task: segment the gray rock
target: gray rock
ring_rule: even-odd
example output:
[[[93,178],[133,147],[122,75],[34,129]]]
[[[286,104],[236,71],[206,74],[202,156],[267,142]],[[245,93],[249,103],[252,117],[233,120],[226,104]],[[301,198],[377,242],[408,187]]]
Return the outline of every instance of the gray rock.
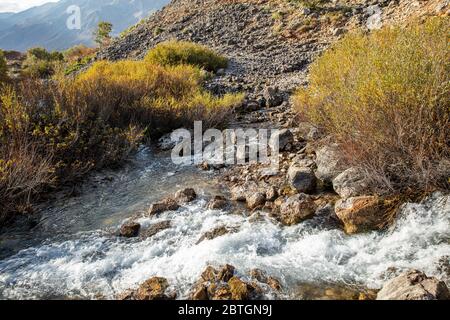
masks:
[[[266,106],[270,108],[272,107],[276,107],[282,104],[283,102],[283,98],[279,91],[278,87],[271,87],[269,86],[264,89],[263,95],[265,99],[266,103]]]
[[[368,189],[368,184],[364,175],[356,168],[349,168],[337,176],[333,181],[333,187],[336,193],[340,195],[343,199],[344,198],[356,197],[364,194]]]
[[[273,149],[275,149],[277,138],[279,142],[279,150],[281,151],[285,151],[287,150],[293,145],[294,141],[294,136],[292,132],[290,130],[286,129],[282,129],[277,132],[273,133],[270,139],[270,145],[273,151]]]
[[[171,211],[178,210],[180,206],[179,205],[174,199],[168,198],[159,202],[153,203],[150,207],[148,211],[148,215],[153,216],[167,211]]]
[[[339,156],[338,151],[338,146],[334,144],[325,146],[316,151],[316,161],[317,167],[316,174],[317,178],[321,179],[324,183],[331,184],[334,179],[341,173],[345,170],[343,163]]]
[[[311,193],[315,191],[317,183],[316,177],[312,169],[307,167],[300,167],[294,164],[289,169],[287,175],[288,181],[292,187],[294,187],[298,192],[303,193]]]
[[[377,300],[450,300],[450,294],[448,288],[444,282],[432,277],[429,277],[422,272],[416,270],[412,270],[395,278],[385,284],[377,296]]]
[[[161,221],[163,222],[156,223],[150,226],[149,228],[142,232],[143,233],[142,236],[144,238],[149,238],[154,236],[160,232],[164,230],[169,229],[171,226],[171,222],[169,221]]]
[[[128,238],[137,237],[141,228],[141,225],[138,223],[126,223],[128,224],[124,224],[120,229],[120,236]]]

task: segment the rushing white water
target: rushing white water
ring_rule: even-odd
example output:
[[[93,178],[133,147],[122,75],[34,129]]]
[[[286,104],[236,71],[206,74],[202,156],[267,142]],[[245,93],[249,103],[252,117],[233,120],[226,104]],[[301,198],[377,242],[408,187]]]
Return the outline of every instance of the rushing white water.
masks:
[[[0,298],[54,298],[69,297],[92,298],[111,298],[127,289],[134,288],[152,276],[166,276],[181,298],[187,297],[189,290],[208,264],[219,265],[227,263],[234,265],[244,278],[250,269],[259,268],[282,280],[284,288],[292,288],[299,283],[330,282],[379,288],[385,280],[385,273],[388,268],[395,267],[401,269],[416,268],[449,282],[445,275],[438,272],[436,266],[437,260],[450,255],[450,197],[437,194],[426,203],[405,205],[395,227],[388,231],[349,236],[328,224],[326,217],[320,216],[296,226],[283,228],[264,215],[261,219],[219,211],[205,209],[206,201],[202,199],[176,212],[168,212],[157,218],[142,218],[140,221],[144,227],[163,220],[172,220],[172,227],[147,240],[117,238],[104,231],[84,232],[75,235],[70,240],[46,243],[24,250],[0,262]],[[202,234],[220,225],[240,227],[238,232],[196,244]],[[287,296],[293,297],[292,292],[287,291]]]

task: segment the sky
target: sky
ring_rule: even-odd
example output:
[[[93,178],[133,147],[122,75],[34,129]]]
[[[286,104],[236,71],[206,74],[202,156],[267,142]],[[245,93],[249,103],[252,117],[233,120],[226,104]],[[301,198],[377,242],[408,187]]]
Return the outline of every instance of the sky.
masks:
[[[0,12],[19,12],[32,7],[36,6],[41,5],[48,2],[57,2],[60,0],[0,0]]]

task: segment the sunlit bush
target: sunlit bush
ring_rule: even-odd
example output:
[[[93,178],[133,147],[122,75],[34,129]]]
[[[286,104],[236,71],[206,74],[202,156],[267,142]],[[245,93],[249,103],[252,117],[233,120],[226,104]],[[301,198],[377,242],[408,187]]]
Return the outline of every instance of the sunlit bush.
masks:
[[[6,82],[7,82],[8,78],[8,72],[7,63],[4,54],[2,50],[0,50],[0,86]]]
[[[449,108],[450,92],[449,20],[434,18],[425,23],[407,28],[388,28],[368,35],[356,34],[348,36],[328,51],[312,66],[309,87],[298,91],[295,97],[296,108],[302,115],[327,131],[340,143],[343,157],[351,164],[361,167],[367,174],[375,190],[383,191],[409,188],[419,189],[439,186],[448,187],[448,179],[450,175],[450,112]]]
[[[168,41],[159,44],[149,51],[145,59],[149,63],[159,64],[165,66],[171,66],[183,64],[190,64],[204,69],[208,71],[216,71],[219,69],[227,67],[228,62],[226,58],[219,55],[212,50],[202,45],[184,41]]]

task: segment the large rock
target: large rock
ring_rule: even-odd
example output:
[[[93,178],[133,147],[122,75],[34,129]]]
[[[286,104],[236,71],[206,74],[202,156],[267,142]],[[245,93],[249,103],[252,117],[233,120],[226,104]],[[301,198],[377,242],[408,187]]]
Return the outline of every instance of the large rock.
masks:
[[[361,196],[339,200],[335,206],[335,212],[337,216],[344,224],[345,230],[348,234],[353,234],[373,230],[378,230],[384,221],[384,201],[376,196]]]
[[[170,198],[167,198],[159,202],[153,203],[150,207],[148,211],[148,215],[152,216],[155,215],[168,211],[173,211],[178,210],[180,206],[179,205],[174,199]]]
[[[143,233],[142,236],[144,238],[149,238],[154,236],[160,232],[164,230],[169,229],[171,226],[171,222],[169,221],[163,221],[154,224],[149,227],[149,228],[142,232]]]
[[[416,270],[412,270],[395,278],[385,284],[380,292],[378,293],[377,300],[450,300],[450,295],[449,290],[444,282],[432,277],[428,277],[422,272]]]
[[[225,197],[221,196],[214,196],[209,202],[207,205],[207,208],[211,210],[219,210],[223,209],[227,207],[228,203]]]
[[[297,195],[291,196],[288,200],[281,205],[279,218],[281,222],[285,225],[290,226],[295,225],[301,222],[314,216],[316,210],[316,206],[312,198],[305,194],[299,194]]]
[[[245,187],[241,186],[236,186],[230,189],[231,196],[231,200],[236,201],[242,202],[246,201],[246,194],[247,192]]]
[[[247,203],[247,207],[251,210],[255,209],[264,205],[266,201],[266,197],[264,194],[257,192],[256,193],[249,195],[246,199]]]
[[[197,195],[194,189],[190,188],[188,188],[180,190],[175,194],[174,199],[178,204],[183,204],[188,203],[194,201],[197,197]]]
[[[325,146],[316,151],[316,163],[317,167],[316,174],[317,178],[321,179],[324,183],[331,184],[334,179],[341,173],[345,170],[343,163],[339,155],[338,150],[338,146],[334,144]]]
[[[290,149],[294,143],[294,136],[292,132],[290,130],[286,129],[282,129],[272,134],[270,140],[270,146],[272,150],[275,149],[275,143],[278,138],[279,146],[279,151],[285,151]]]
[[[166,292],[169,286],[167,279],[159,277],[155,277],[148,280],[141,285],[137,290],[134,295],[136,300],[172,300],[176,298],[176,294],[172,293],[168,295]]]
[[[120,236],[128,238],[137,237],[141,228],[141,225],[138,223],[133,223],[135,222],[131,223],[127,223],[123,225],[120,229]]]
[[[340,195],[343,199],[347,198],[360,196],[366,193],[368,189],[368,184],[366,179],[364,175],[356,168],[349,168],[337,176],[333,181],[333,187],[336,193]]]
[[[312,169],[307,167],[300,167],[295,164],[289,168],[287,175],[288,181],[291,186],[301,193],[311,193],[315,191],[317,183],[316,177]]]
[[[266,104],[266,106],[270,108],[272,107],[276,107],[282,104],[283,102],[283,97],[280,93],[278,88],[276,87],[269,87],[271,86],[264,88],[263,96],[265,100]]]

